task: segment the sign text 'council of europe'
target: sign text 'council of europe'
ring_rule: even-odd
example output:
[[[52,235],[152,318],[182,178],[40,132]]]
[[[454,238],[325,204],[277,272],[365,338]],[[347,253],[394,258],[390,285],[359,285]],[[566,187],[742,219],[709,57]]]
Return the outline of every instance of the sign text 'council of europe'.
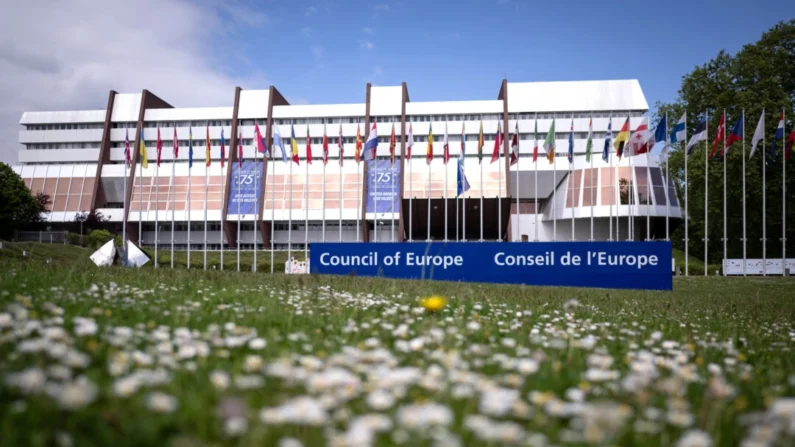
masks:
[[[514,243],[443,242],[417,243],[313,243],[310,248],[312,273],[340,275],[379,276],[395,278],[556,286],[638,289],[672,290],[672,277],[670,263],[672,249],[671,242],[560,242]]]

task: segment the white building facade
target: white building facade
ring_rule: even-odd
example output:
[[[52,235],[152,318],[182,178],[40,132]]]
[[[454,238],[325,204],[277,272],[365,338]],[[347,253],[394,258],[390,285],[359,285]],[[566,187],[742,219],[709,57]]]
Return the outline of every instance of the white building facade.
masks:
[[[364,103],[290,106],[277,89],[230,91],[230,107],[176,108],[148,91],[132,94],[110,92],[106,110],[24,113],[21,119],[19,165],[14,167],[32,191],[49,193],[52,203],[47,218],[53,227],[74,221],[76,214],[97,209],[120,231],[125,225],[129,237],[143,245],[195,249],[246,248],[301,250],[313,242],[464,240],[544,241],[665,239],[683,217],[675,191],[654,154],[618,159],[611,143],[607,162],[602,157],[609,122],[614,138],[628,117],[633,131],[649,108],[637,80],[503,83],[495,100],[411,102],[407,85],[388,87],[365,86]],[[356,159],[357,132],[363,146],[374,123],[378,137],[377,162]],[[550,164],[543,143],[554,119],[556,155]],[[458,165],[462,165],[470,188],[458,195]],[[269,154],[257,153],[255,125],[259,128]],[[511,144],[518,128],[519,162],[511,163]],[[593,153],[588,161],[584,155],[591,121]],[[148,168],[141,167],[139,138],[147,148]],[[125,138],[129,139],[132,166],[125,168]],[[287,163],[273,141],[277,133],[282,137]],[[503,133],[496,160],[492,162],[498,127]],[[573,163],[566,157],[572,128],[574,145]],[[292,133],[298,150],[298,163],[292,162]],[[323,164],[324,132],[328,142],[328,162]],[[175,133],[179,149],[176,159],[172,150]],[[432,158],[427,155],[431,131],[433,136]],[[389,149],[394,127],[394,162]],[[446,129],[449,161],[444,163]],[[313,163],[307,163],[307,147],[311,148]],[[158,168],[158,130],[162,147]],[[205,162],[208,136],[210,163]],[[482,127],[482,160],[478,149]]]

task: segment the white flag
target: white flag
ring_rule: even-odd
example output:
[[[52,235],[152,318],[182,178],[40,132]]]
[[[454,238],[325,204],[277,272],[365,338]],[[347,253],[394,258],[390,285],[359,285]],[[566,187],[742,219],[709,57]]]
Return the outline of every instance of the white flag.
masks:
[[[755,131],[752,138],[752,148],[750,152],[749,159],[753,156],[756,150],[757,146],[760,141],[764,139],[764,128],[765,124],[764,121],[764,111],[763,111]]]

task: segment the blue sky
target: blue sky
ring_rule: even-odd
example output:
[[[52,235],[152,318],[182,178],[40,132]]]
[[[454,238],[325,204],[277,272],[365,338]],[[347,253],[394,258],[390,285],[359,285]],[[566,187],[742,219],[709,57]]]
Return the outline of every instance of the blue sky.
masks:
[[[303,1],[250,3],[268,16],[263,27],[237,34],[238,48],[252,59],[238,68],[264,71],[268,80],[293,101],[315,103],[362,102],[366,80],[381,85],[394,85],[406,80],[412,100],[492,99],[496,97],[503,76],[512,81],[535,81],[638,78],[651,106],[656,100],[670,101],[675,98],[682,76],[695,66],[704,63],[722,49],[735,53],[746,43],[755,41],[776,22],[795,17],[795,2],[784,0],[634,2],[613,0],[603,1],[535,1],[525,0],[433,1]]]

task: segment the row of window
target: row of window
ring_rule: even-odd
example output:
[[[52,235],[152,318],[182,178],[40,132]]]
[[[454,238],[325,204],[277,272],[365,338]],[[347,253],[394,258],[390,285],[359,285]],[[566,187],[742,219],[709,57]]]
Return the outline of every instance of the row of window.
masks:
[[[643,111],[616,111],[614,112],[559,112],[553,113],[549,112],[545,113],[513,113],[509,114],[509,120],[523,120],[546,119],[597,118],[607,118],[611,117],[615,118],[636,117],[643,117]]]
[[[102,129],[105,125],[102,123],[57,123],[55,124],[34,124],[26,125],[26,130],[32,131],[47,130],[66,130],[89,129]]]
[[[33,149],[39,150],[48,149],[97,149],[101,147],[99,142],[92,143],[86,142],[81,143],[41,143],[27,144],[26,148],[30,150]]]
[[[217,222],[207,222],[207,231],[221,231],[221,223]],[[174,225],[175,231],[188,231],[188,222],[175,222]],[[204,222],[192,222],[190,226],[191,231],[204,231]],[[171,222],[160,222],[158,225],[159,231],[171,231]],[[144,223],[142,227],[142,231],[155,231],[155,223]]]

